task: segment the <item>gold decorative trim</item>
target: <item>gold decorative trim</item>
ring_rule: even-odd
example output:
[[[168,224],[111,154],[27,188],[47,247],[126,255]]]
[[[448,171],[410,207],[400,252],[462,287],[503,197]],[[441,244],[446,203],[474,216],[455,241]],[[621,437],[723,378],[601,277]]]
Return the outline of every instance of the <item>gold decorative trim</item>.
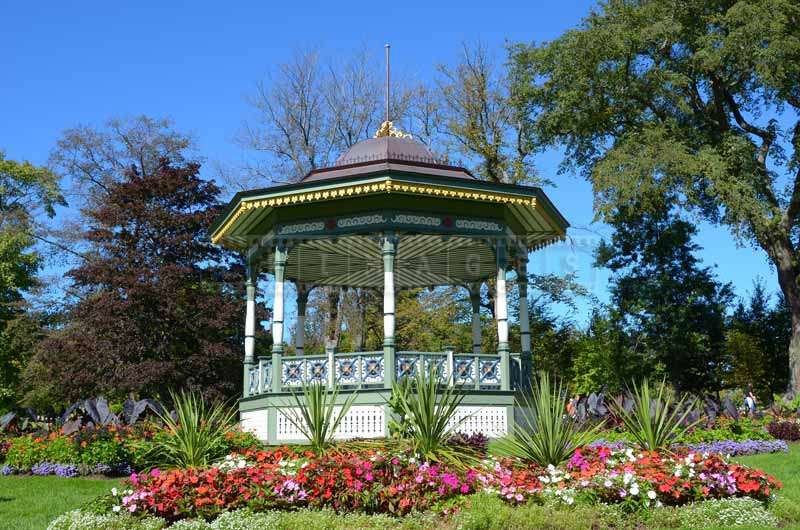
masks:
[[[275,197],[241,202],[239,206],[227,222],[211,236],[212,242],[217,243],[246,210],[271,207],[280,207],[312,202],[383,192],[388,193],[399,193],[468,200],[536,207],[536,197],[524,197],[496,192],[478,191],[423,184],[403,183],[393,182],[390,178],[380,182],[347,186],[327,190],[298,193]]]
[[[384,121],[374,135],[374,138],[387,137],[394,137],[399,138],[412,139],[412,135],[404,133],[399,129],[395,127],[391,121]]]

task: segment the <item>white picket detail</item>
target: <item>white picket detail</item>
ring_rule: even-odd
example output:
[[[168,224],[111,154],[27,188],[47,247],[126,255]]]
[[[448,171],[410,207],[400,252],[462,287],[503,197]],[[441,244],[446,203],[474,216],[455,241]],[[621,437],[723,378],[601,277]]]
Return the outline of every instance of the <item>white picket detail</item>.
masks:
[[[452,427],[462,420],[460,424],[455,427],[455,431],[467,434],[481,433],[491,438],[495,438],[505,436],[508,432],[507,409],[502,406],[459,406],[449,424]]]
[[[385,436],[385,415],[383,406],[352,406],[345,415],[334,434],[334,438],[339,439],[366,438],[377,438]],[[304,440],[304,436],[298,428],[291,422],[283,411],[279,410],[277,414],[277,440],[282,441]],[[298,408],[291,409],[294,418],[300,413]],[[334,410],[334,416],[340,413],[341,408],[337,406]]]
[[[260,410],[241,412],[241,425],[243,430],[253,433],[259,440],[267,440],[268,436],[268,409],[262,409]]]

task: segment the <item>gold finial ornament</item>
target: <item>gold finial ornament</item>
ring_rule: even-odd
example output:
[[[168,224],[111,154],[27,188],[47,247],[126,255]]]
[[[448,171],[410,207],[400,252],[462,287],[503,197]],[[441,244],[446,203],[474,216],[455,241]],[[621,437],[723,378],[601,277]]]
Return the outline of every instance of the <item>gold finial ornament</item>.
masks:
[[[394,127],[392,122],[387,120],[382,123],[379,129],[375,132],[374,138],[387,137],[403,138],[408,139],[412,139],[412,135],[404,133],[399,129]]]

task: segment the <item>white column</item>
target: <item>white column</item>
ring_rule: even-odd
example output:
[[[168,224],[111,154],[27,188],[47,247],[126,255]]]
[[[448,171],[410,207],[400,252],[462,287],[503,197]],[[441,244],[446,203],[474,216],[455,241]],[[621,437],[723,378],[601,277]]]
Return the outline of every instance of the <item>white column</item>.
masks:
[[[246,305],[244,349],[245,347],[245,363],[253,363],[255,360],[254,351],[255,353],[255,309],[256,285],[257,279],[252,267],[248,267],[246,285]]]
[[[245,337],[244,342],[245,356],[244,354],[243,393],[245,397],[249,395],[250,383],[250,371],[256,362],[255,357],[255,328],[256,324],[255,319],[255,303],[257,280],[257,274],[254,266],[251,262],[247,268],[246,291]]]
[[[285,267],[287,259],[287,252],[285,247],[280,243],[275,246],[274,259],[274,294],[272,323],[273,353],[283,353],[284,337],[284,298],[285,276]]]
[[[395,379],[395,294],[394,271],[395,258],[397,250],[397,238],[392,234],[388,234],[381,238],[381,249],[383,261],[384,277],[383,307],[384,347],[384,388],[390,388]]]
[[[297,283],[296,287],[297,295],[297,316],[295,338],[295,349],[298,356],[304,355],[304,343],[305,327],[306,309],[309,292],[308,287],[302,283]]]
[[[472,318],[471,322],[472,328],[472,352],[476,355],[481,353],[482,349],[482,339],[480,315],[480,293],[481,283],[474,283],[469,285],[469,291],[472,310]]]
[[[497,271],[495,301],[495,315],[497,322],[498,352],[500,356],[501,366],[501,390],[510,390],[510,362],[508,338],[508,319],[506,285],[506,277],[507,263],[506,250],[503,242],[499,241],[496,246],[497,256]]]

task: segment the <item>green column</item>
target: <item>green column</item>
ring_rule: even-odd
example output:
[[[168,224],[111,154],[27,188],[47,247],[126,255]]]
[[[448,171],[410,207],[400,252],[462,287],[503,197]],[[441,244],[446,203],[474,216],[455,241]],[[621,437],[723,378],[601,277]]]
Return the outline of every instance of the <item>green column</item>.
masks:
[[[528,284],[527,267],[528,261],[527,254],[524,258],[520,259],[517,265],[517,281],[519,292],[519,311],[521,343],[521,365],[520,384],[525,388],[531,388],[531,379],[533,371],[533,363],[531,343],[530,321],[528,311]]]
[[[384,279],[383,308],[384,339],[383,343],[384,355],[384,387],[390,389],[395,379],[395,297],[394,268],[398,239],[394,234],[384,234],[380,241],[383,261]]]

